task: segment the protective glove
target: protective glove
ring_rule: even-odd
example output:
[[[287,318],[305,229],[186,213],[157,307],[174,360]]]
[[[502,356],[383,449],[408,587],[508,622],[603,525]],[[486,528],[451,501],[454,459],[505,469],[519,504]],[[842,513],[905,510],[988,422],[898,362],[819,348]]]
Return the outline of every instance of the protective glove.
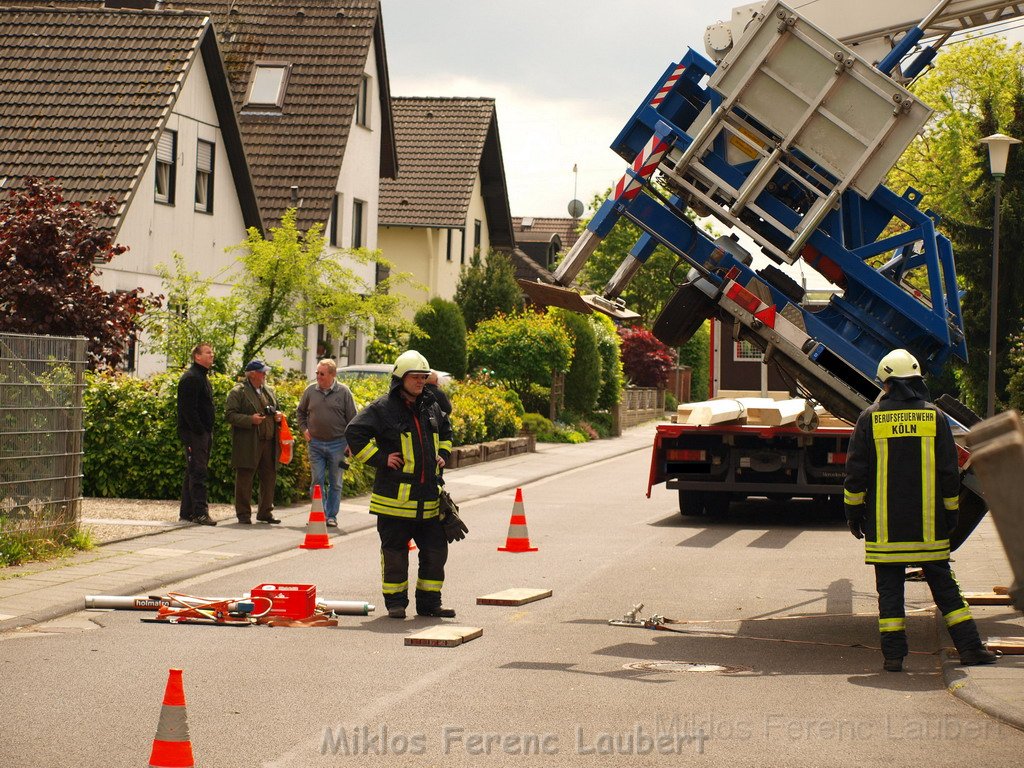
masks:
[[[958,525],[958,517],[959,519],[958,511],[946,511],[947,531],[951,535]]]
[[[859,540],[864,538],[864,534],[861,526],[863,522],[859,519],[848,519],[849,530],[854,537]]]
[[[440,517],[447,543],[463,540],[468,532],[468,528],[458,515],[458,507],[448,492],[440,487],[439,494]]]
[[[445,537],[449,544],[464,539],[468,532],[468,528],[456,512],[449,512],[442,521]]]

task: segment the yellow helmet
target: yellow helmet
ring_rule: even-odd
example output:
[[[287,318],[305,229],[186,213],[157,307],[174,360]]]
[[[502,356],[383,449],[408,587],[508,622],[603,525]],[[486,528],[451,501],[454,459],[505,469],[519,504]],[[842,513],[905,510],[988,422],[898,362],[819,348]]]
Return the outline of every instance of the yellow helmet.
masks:
[[[430,372],[430,367],[428,362],[422,354],[415,350],[408,350],[400,355],[396,360],[392,373],[395,377],[402,378],[408,373],[421,373],[426,374]]]
[[[904,349],[896,349],[884,356],[879,363],[877,371],[877,379],[883,383],[890,379],[898,379],[922,376],[921,368],[916,358]]]

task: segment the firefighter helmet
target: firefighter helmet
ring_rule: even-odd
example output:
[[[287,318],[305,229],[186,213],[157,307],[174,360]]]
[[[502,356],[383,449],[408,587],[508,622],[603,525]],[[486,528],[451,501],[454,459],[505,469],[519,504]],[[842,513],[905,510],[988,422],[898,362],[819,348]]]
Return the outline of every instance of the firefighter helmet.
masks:
[[[916,358],[904,349],[895,349],[882,358],[877,369],[877,379],[883,383],[890,379],[899,379],[922,376],[921,368]]]
[[[408,350],[400,355],[396,360],[392,373],[392,375],[398,378],[402,378],[408,373],[417,373],[428,374],[431,370],[428,362],[422,354],[415,350]]]

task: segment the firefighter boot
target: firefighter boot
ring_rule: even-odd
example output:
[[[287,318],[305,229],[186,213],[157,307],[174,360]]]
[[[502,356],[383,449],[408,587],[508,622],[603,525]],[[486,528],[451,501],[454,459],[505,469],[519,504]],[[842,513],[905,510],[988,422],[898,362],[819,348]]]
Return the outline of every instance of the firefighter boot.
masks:
[[[890,672],[902,672],[903,660],[900,656],[900,658],[885,658],[883,664],[883,670]]]
[[[970,666],[996,663],[1001,654],[991,651],[983,645],[976,649],[966,650],[959,653],[960,660],[960,664],[964,666]]]

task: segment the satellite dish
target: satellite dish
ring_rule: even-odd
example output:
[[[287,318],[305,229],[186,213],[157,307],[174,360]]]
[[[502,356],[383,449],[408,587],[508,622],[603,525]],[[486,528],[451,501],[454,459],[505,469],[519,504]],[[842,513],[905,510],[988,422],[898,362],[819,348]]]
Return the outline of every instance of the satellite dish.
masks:
[[[585,209],[583,203],[577,199],[573,199],[568,204],[568,213],[572,218],[577,219],[581,217]]]

